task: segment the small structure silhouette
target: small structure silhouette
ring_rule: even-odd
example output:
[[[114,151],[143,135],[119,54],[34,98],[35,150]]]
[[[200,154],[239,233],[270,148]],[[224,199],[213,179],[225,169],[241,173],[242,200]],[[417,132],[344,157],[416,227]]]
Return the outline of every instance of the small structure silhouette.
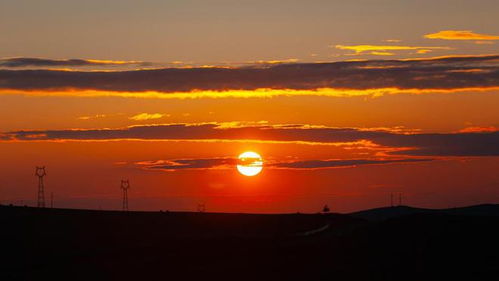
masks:
[[[395,193],[398,195],[398,205],[396,205],[395,201],[395,197],[394,193],[390,193],[390,201],[391,207],[400,206],[402,206],[402,202],[403,194],[402,192]]]
[[[328,205],[325,205],[322,210],[323,213],[329,213],[330,211],[330,207],[329,209]]]
[[[204,203],[198,203],[197,206],[197,211],[201,213],[204,213],[206,211],[206,207]]]
[[[121,188],[123,192],[123,196],[122,209],[124,211],[128,211],[128,189],[130,188],[130,184],[128,179],[126,180],[121,180]]]
[[[37,207],[41,208],[45,208],[45,204],[44,187],[44,176],[46,176],[46,171],[44,166],[42,167],[37,167],[39,166],[36,167],[35,176],[39,177],[38,178],[38,190]]]

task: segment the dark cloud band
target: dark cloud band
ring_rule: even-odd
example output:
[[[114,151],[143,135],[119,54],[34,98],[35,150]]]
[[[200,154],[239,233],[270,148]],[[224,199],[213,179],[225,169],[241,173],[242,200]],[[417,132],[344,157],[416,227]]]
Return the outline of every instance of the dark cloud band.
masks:
[[[310,127],[298,125],[274,126],[224,127],[212,123],[192,125],[188,124],[179,124],[140,126],[118,129],[86,130],[58,130],[36,131],[19,131],[0,134],[0,138],[6,141],[13,140],[112,140],[120,139],[167,140],[244,140],[298,142],[327,143],[339,143],[365,141],[369,141],[380,146],[398,149],[392,154],[419,156],[499,156],[499,131],[471,133],[413,134],[404,134],[375,130],[361,130],[353,128],[342,128]]]
[[[146,65],[149,63],[134,61],[121,61],[99,60],[75,59],[68,59],[58,60],[52,59],[34,58],[30,58],[20,57],[18,58],[10,58],[0,59],[0,67],[14,68],[29,67],[70,67],[93,66],[101,66],[124,65]]]
[[[211,68],[171,68],[147,70],[100,72],[41,70],[0,70],[0,89],[21,90],[56,90],[73,89],[132,92],[154,91],[167,93],[176,92],[190,92],[196,90],[251,90],[263,88],[278,89],[310,90],[323,88],[354,89],[394,88],[407,89],[454,89],[478,87],[499,87],[499,55],[489,56],[451,57],[438,59],[350,61],[329,63],[285,64],[261,67]]]

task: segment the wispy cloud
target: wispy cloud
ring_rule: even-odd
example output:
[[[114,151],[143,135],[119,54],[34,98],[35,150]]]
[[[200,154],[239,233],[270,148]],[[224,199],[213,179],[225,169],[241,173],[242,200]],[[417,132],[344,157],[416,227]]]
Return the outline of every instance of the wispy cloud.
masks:
[[[432,50],[428,49],[420,49],[416,51],[416,53],[421,54],[426,54],[432,52]]]
[[[458,131],[458,132],[463,133],[474,133],[493,132],[499,132],[499,127],[491,126],[475,126],[471,127],[467,127]]]
[[[129,117],[129,119],[137,121],[150,120],[155,119],[159,119],[165,116],[165,114],[157,113],[142,113]]]
[[[97,115],[87,116],[81,116],[77,118],[80,120],[89,120],[91,119],[104,118],[108,116],[105,114],[95,114]]]
[[[117,129],[85,130],[45,130],[19,131],[3,133],[1,138],[5,141],[25,141],[42,140],[49,141],[72,140],[114,140],[127,139],[148,140],[239,141],[256,141],[327,144],[363,143],[367,145],[382,148],[389,154],[396,155],[427,156],[499,156],[499,131],[490,131],[432,134],[422,133],[400,133],[375,129],[316,127],[308,125],[267,125],[243,127],[224,127],[214,123],[200,124],[176,124],[137,126]]]
[[[136,164],[143,167],[147,169],[156,170],[174,171],[177,170],[204,169],[216,169],[227,168],[235,166],[238,162],[238,158],[205,158],[203,159],[185,159],[167,160],[145,161],[137,162]]]
[[[265,60],[251,61],[246,63],[253,64],[270,64],[268,65],[277,64],[295,63],[299,62],[299,59],[293,58],[289,58],[291,59],[273,60]]]
[[[444,47],[422,46],[408,46],[386,45],[335,45],[334,47],[337,49],[354,51],[354,54],[361,54],[384,55],[393,55],[392,51],[420,50],[448,50],[452,48],[448,47]]]
[[[403,40],[397,39],[387,39],[383,40],[383,42],[394,43],[398,43],[402,41]]]
[[[368,53],[372,55],[383,56],[391,56],[395,55],[395,53],[389,52],[371,51],[373,52]]]
[[[434,159],[418,159],[410,158],[408,159],[365,159],[333,160],[313,160],[299,161],[285,162],[275,163],[271,165],[272,167],[292,169],[325,169],[329,168],[350,167],[365,165],[370,165],[391,164],[400,163],[423,162],[431,161]]]
[[[438,32],[424,35],[425,38],[432,39],[455,40],[477,40],[481,41],[486,40],[499,40],[499,35],[495,35],[483,34],[475,33],[470,30],[444,30]]]
[[[433,159],[409,158],[404,158],[400,159],[355,159],[341,160],[337,159],[294,161],[269,161],[263,164],[266,168],[287,169],[326,169],[352,167],[367,165],[378,165],[404,163],[412,163],[433,161]],[[135,163],[137,165],[146,169],[153,170],[171,171],[184,170],[211,169],[231,169],[239,163],[239,159],[227,157],[229,158],[212,158],[190,159],[161,160],[149,161],[143,161]]]

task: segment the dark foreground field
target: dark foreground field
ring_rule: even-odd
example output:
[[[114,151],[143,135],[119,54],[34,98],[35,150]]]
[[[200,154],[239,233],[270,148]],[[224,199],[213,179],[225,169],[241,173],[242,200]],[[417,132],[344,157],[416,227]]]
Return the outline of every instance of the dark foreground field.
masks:
[[[259,215],[237,214],[87,211],[0,206],[1,248],[0,280],[234,280],[399,280],[499,280],[499,215],[499,206],[487,205],[467,208],[437,211],[400,207],[371,210],[348,215],[306,215],[300,214],[278,215]]]

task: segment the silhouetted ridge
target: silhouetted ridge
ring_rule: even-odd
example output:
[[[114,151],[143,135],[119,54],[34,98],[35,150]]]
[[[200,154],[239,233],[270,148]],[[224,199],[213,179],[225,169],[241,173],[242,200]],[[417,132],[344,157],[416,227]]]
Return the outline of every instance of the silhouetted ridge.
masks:
[[[373,221],[378,221],[410,215],[419,214],[444,214],[455,215],[478,216],[499,216],[499,204],[483,204],[472,206],[444,209],[432,209],[418,208],[407,206],[402,206],[386,207],[371,209],[348,214],[353,217]]]
[[[359,218],[371,221],[376,221],[383,220],[391,218],[398,217],[415,214],[420,213],[426,213],[434,211],[430,209],[417,208],[406,206],[395,206],[393,207],[386,207],[378,208],[351,213],[349,215],[353,217]]]

